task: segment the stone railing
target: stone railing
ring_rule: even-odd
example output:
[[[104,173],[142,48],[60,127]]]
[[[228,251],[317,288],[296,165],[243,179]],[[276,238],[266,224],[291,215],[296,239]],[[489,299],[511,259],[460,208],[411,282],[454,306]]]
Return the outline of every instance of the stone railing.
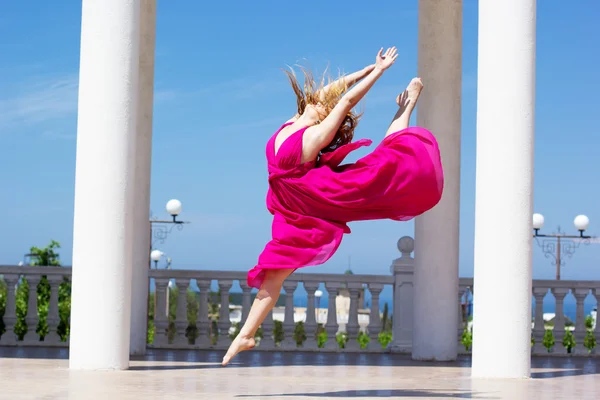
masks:
[[[281,350],[371,352],[410,352],[412,344],[413,302],[414,243],[410,237],[403,237],[397,244],[402,256],[392,262],[390,275],[358,275],[295,273],[284,283],[285,304],[268,315],[260,330],[258,350]],[[150,283],[154,288],[150,295],[148,348],[225,349],[247,316],[255,290],[246,286],[246,271],[150,270]],[[0,266],[0,334],[0,346],[68,346],[71,268]],[[533,354],[546,354],[565,354],[569,350],[562,344],[565,336],[571,335],[576,345],[571,349],[573,354],[590,354],[583,344],[591,336],[600,343],[600,329],[597,324],[591,329],[585,326],[584,300],[590,295],[600,298],[600,281],[559,281],[533,280],[533,294],[535,301],[535,322],[532,326]],[[472,302],[473,278],[461,278],[457,297],[457,317],[459,322],[457,345],[460,353],[467,353],[465,335],[470,335],[471,323],[465,303]],[[379,295],[386,286],[393,287],[393,301],[390,322],[384,324]],[[564,298],[571,292],[577,301],[577,311],[574,327],[567,324],[563,311]],[[543,298],[551,294],[556,302],[556,316],[553,327],[543,321]],[[327,310],[315,308],[315,293],[319,287],[324,287],[328,301]],[[307,292],[306,309],[294,306],[294,294],[301,286]],[[336,299],[342,290],[349,298],[349,310],[337,310]],[[235,284],[241,288],[241,306],[230,304],[230,295]],[[364,308],[360,303],[368,291],[370,295],[370,306]],[[549,346],[548,335],[554,340],[554,346]]]
[[[0,327],[0,346],[9,345],[38,346],[67,346],[69,321],[68,314],[70,307],[70,283],[71,269],[59,267],[34,267],[0,266],[0,275],[4,278],[0,280],[0,313],[2,320]],[[65,318],[61,319],[60,306],[66,308]],[[63,297],[61,291],[65,292],[63,303],[59,305],[59,297]]]
[[[584,307],[586,299],[590,296],[595,298],[596,304],[600,301],[600,281],[550,280],[533,280],[532,285],[533,308],[532,337],[532,353],[538,355],[561,355],[572,354],[579,355],[600,354],[597,347],[592,349],[589,342],[600,344],[600,327],[597,321],[597,315],[588,327],[586,320],[591,316],[585,313]],[[472,278],[460,278],[459,295],[460,300],[471,300],[474,290]],[[460,318],[459,333],[459,353],[470,353],[470,349],[466,349],[463,339],[464,331],[472,332],[472,322],[467,318]],[[564,300],[569,295],[574,296],[576,303],[576,313],[574,323],[569,323],[564,313]],[[548,296],[552,296],[555,306],[555,316],[552,321],[544,321],[544,299]],[[500,326],[499,327],[499,340],[503,339]]]

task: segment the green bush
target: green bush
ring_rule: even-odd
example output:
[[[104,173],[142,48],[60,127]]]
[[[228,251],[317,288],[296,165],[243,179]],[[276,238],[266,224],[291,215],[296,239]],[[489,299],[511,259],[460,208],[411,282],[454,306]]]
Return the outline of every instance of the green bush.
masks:
[[[547,349],[548,352],[551,352],[555,344],[555,340],[553,335],[553,331],[550,329],[546,329],[543,337],[542,342],[543,346]]]
[[[584,340],[584,346],[588,351],[590,354],[592,351],[596,346],[596,339],[594,333],[591,331],[587,331]]]
[[[586,329],[590,330],[593,329],[594,321],[593,322],[593,317],[590,315],[589,315],[585,317],[585,325]]]
[[[304,323],[300,321],[296,323],[294,333],[294,340],[296,341],[297,347],[301,347],[307,338],[305,330]]]
[[[391,343],[393,339],[391,331],[381,331],[378,336],[378,340],[384,350]]]
[[[566,348],[568,353],[571,353],[573,348],[577,345],[576,344],[575,338],[572,332],[573,331],[567,330],[563,339],[562,343],[565,348]]]
[[[328,338],[327,333],[323,325],[319,323],[317,330],[317,344],[318,348],[324,348],[326,341],[327,343]]]
[[[461,343],[465,348],[466,351],[470,351],[472,346],[473,335],[472,334],[472,330],[467,327],[466,326],[461,337]]]

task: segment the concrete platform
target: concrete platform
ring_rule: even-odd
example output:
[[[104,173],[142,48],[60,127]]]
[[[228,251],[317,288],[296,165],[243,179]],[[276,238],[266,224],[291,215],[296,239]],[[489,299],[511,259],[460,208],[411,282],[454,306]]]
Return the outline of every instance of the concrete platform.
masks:
[[[600,398],[600,358],[574,358],[560,357],[534,358],[533,379],[514,381],[478,381],[470,378],[470,358],[463,358],[451,363],[429,363],[415,362],[406,356],[382,354],[337,354],[290,352],[283,353],[249,352],[241,354],[235,363],[226,368],[219,366],[222,352],[206,351],[150,351],[146,357],[132,360],[131,370],[95,372],[69,371],[68,366],[68,351],[63,349],[19,348],[0,348],[0,400],[44,399],[101,400],[158,399],[320,399],[335,398],[358,399],[394,398],[403,399],[508,399],[513,400],[562,399],[575,400]]]

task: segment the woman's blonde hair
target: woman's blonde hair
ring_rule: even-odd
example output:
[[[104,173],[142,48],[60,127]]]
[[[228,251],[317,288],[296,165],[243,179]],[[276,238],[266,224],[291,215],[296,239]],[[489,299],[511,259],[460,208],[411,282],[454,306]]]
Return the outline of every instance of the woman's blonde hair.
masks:
[[[326,70],[318,84],[317,84],[311,71],[306,68],[299,66],[303,73],[304,77],[304,84],[301,86],[293,69],[284,70],[289,80],[297,99],[297,110],[299,115],[302,115],[308,105],[321,105],[325,110],[326,116],[330,113],[348,89],[348,86],[344,79],[338,79],[336,84],[333,84],[327,91],[321,94],[324,87],[332,82]],[[355,129],[362,114],[357,114],[352,110],[348,112],[330,144],[320,151],[324,153],[330,152],[345,144],[350,143],[353,138]]]

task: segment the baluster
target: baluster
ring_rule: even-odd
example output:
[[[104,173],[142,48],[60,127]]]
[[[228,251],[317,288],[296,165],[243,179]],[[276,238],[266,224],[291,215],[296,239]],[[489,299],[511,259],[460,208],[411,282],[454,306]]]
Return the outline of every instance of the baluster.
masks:
[[[48,315],[47,318],[47,322],[49,333],[43,340],[49,344],[57,344],[61,342],[61,339],[57,331],[58,326],[60,322],[59,311],[59,286],[63,281],[63,277],[59,275],[49,275],[48,279],[51,291],[50,295]]]
[[[295,326],[293,296],[295,291],[297,287],[297,281],[284,281],[283,286],[286,294],[285,305],[285,311],[283,324],[284,338],[280,346],[284,348],[296,348],[297,346],[294,336]]]
[[[229,304],[229,293],[231,288],[233,284],[233,280],[219,280],[218,284],[221,294],[220,308],[218,326],[219,333],[217,341],[217,346],[226,346],[230,343],[229,336],[229,329],[231,325],[230,319]]]
[[[592,331],[595,336],[596,341],[596,345],[597,347],[593,350],[596,354],[600,352],[597,350],[600,345],[600,313],[597,307],[596,315],[595,324]],[[593,290],[593,294],[596,300],[597,304],[597,306],[600,305],[600,288],[594,288]]]
[[[348,340],[346,344],[346,349],[355,351],[360,350],[360,345],[358,341],[358,335],[360,328],[358,320],[359,297],[362,286],[361,284],[353,282],[348,284],[348,288],[350,295],[350,304],[348,320],[346,327],[346,331],[348,336]]]
[[[272,310],[268,312],[266,317],[262,324],[263,333],[263,337],[260,342],[260,349],[272,349],[275,347],[274,334],[274,325],[273,312]]]
[[[155,298],[155,313],[154,320],[155,330],[153,346],[159,347],[168,345],[168,333],[167,331],[169,323],[167,312],[167,302],[169,278],[155,278],[155,285],[156,289]]]
[[[16,310],[16,285],[19,279],[19,276],[15,274],[5,274],[4,279],[7,285],[7,295],[5,312],[3,318],[6,331],[0,338],[0,344],[5,345],[15,345],[17,342],[16,334],[14,332],[14,327],[17,321]]]
[[[209,295],[211,280],[196,280],[200,291],[199,298],[199,305],[197,321],[198,333],[198,337],[196,340],[195,344],[202,348],[208,348],[211,344],[209,336],[210,332],[209,305]]]
[[[458,347],[458,352],[460,353],[464,351],[467,351],[462,343],[462,336],[465,330],[468,326],[468,321],[464,317],[462,305],[462,300],[463,296],[467,293],[467,285],[459,285],[458,296],[458,327],[457,331]]]
[[[588,353],[588,350],[584,347],[584,342],[587,331],[586,332],[585,321],[584,302],[586,298],[589,293],[589,289],[583,289],[580,288],[572,290],[572,292],[576,299],[576,310],[575,333],[574,333],[576,345],[574,351],[577,354],[584,355]]]
[[[27,275],[26,278],[29,286],[28,295],[28,302],[27,313],[25,321],[27,325],[27,331],[24,337],[23,341],[28,344],[38,343],[40,340],[39,336],[36,331],[39,316],[38,315],[38,303],[37,288],[41,279],[41,275]]]
[[[328,293],[328,312],[327,319],[325,327],[327,334],[327,341],[324,347],[329,350],[339,350],[339,346],[337,342],[336,336],[338,331],[337,314],[336,299],[338,291],[342,286],[340,282],[326,282],[325,286]]]
[[[319,286],[319,282],[308,282],[304,281],[304,287],[307,292],[307,309],[306,320],[304,325],[306,337],[306,339],[302,346],[303,348],[310,349],[314,349],[318,348],[318,344],[316,339],[317,323],[315,315],[315,293]]]
[[[368,286],[371,296],[371,309],[369,319],[369,324],[367,329],[370,339],[368,346],[368,350],[377,350],[381,352],[382,348],[379,342],[379,333],[384,329],[381,325],[380,308],[380,301],[379,303],[380,294],[383,289],[383,284],[375,283],[369,283]]]
[[[240,323],[242,327],[246,320],[251,307],[251,292],[252,288],[249,286],[245,280],[240,280],[239,283],[242,290],[242,315]]]
[[[176,316],[175,323],[176,335],[174,339],[174,344],[181,346],[189,345],[189,340],[186,335],[189,324],[187,313],[187,290],[189,286],[189,279],[176,279],[176,286],[178,290],[177,303]]]
[[[533,351],[536,354],[547,352],[547,351],[543,344],[543,338],[545,334],[545,325],[543,317],[543,303],[544,299],[548,292],[548,288],[542,287],[533,287],[533,295],[535,299],[535,303],[534,326],[533,330],[534,340],[535,341]]]
[[[564,308],[563,308],[565,296],[569,293],[569,288],[552,288],[551,291],[554,297],[556,302],[556,311],[553,335],[555,340],[554,352],[561,354],[566,354],[567,350],[562,344],[565,334],[565,325]]]

